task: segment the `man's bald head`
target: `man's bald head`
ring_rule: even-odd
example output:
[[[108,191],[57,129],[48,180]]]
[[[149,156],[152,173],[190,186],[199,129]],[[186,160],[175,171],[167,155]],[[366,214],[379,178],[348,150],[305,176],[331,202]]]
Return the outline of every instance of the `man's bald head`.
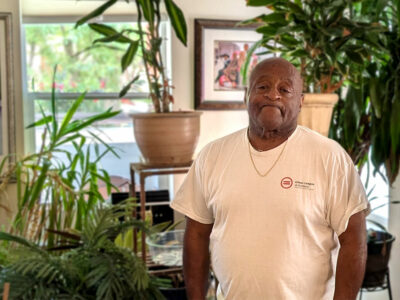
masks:
[[[258,132],[261,137],[265,132],[272,132],[284,134],[294,129],[297,123],[297,118],[301,108],[304,98],[302,91],[302,80],[299,72],[293,65],[284,59],[280,58],[270,58],[259,63],[253,70],[250,79],[250,84],[247,96],[247,102],[249,118],[250,131]]]
[[[297,91],[300,92],[302,91],[303,81],[301,77],[300,73],[293,64],[282,58],[278,57],[266,59],[256,65],[251,74],[249,82],[249,90],[251,89],[256,79],[261,76],[273,76],[277,74],[282,72],[282,69],[284,69],[286,74],[285,75],[294,79],[294,84]]]

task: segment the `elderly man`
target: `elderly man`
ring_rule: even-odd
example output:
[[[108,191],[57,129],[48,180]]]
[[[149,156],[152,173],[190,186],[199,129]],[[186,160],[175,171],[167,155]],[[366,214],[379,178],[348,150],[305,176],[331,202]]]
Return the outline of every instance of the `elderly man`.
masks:
[[[205,300],[210,259],[210,250],[212,267],[220,283],[219,292],[220,299],[257,300],[301,299],[308,300],[354,300],[363,280],[366,256],[366,242],[365,219],[369,207],[362,184],[350,158],[337,143],[297,124],[297,118],[303,102],[301,77],[293,65],[280,57],[263,61],[256,66],[251,75],[247,100],[249,119],[249,127],[210,143],[201,151],[171,205],[175,209],[187,216],[184,246],[184,272],[189,300]]]

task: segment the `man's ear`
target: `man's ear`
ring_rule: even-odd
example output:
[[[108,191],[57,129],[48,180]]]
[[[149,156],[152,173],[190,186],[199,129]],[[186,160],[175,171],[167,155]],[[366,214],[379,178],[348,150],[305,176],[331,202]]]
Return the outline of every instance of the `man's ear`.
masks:
[[[300,109],[303,105],[304,101],[304,95],[302,92],[301,96]]]

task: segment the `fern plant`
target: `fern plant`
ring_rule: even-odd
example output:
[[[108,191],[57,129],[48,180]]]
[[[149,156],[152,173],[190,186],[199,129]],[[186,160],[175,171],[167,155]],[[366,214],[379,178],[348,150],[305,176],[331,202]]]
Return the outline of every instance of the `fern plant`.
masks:
[[[117,246],[114,242],[117,236],[133,226],[150,234],[147,224],[138,220],[131,219],[133,204],[125,203],[111,207],[97,207],[92,212],[92,216],[79,232],[53,232],[63,238],[56,247],[45,249],[20,237],[2,232],[0,234],[0,240],[6,240],[17,244],[24,249],[18,260],[6,266],[0,273],[0,291],[5,282],[10,282],[10,299],[100,299],[104,300],[123,299],[164,299],[157,287],[165,286],[166,282],[161,279],[150,276],[142,260],[131,251]],[[118,218],[125,216],[125,221],[121,223]]]

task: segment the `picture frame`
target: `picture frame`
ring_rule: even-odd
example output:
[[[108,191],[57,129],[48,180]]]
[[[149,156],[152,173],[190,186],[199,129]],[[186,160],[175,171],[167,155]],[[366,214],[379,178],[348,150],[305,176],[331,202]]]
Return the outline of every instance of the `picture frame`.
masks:
[[[202,110],[242,110],[247,109],[244,100],[244,89],[245,85],[242,81],[240,69],[247,55],[247,51],[254,43],[262,38],[262,35],[256,32],[257,24],[243,25],[237,26],[240,21],[230,20],[195,19],[195,109]],[[250,68],[254,67],[257,61],[274,55],[271,53],[265,55],[266,49],[261,49],[255,52],[250,64]],[[257,56],[257,52],[261,52],[265,53],[261,57]]]
[[[0,15],[0,160],[9,155],[9,163],[15,161],[15,156],[10,154],[16,153],[16,135],[15,112],[15,91],[14,82],[13,59],[12,14],[1,12]]]

